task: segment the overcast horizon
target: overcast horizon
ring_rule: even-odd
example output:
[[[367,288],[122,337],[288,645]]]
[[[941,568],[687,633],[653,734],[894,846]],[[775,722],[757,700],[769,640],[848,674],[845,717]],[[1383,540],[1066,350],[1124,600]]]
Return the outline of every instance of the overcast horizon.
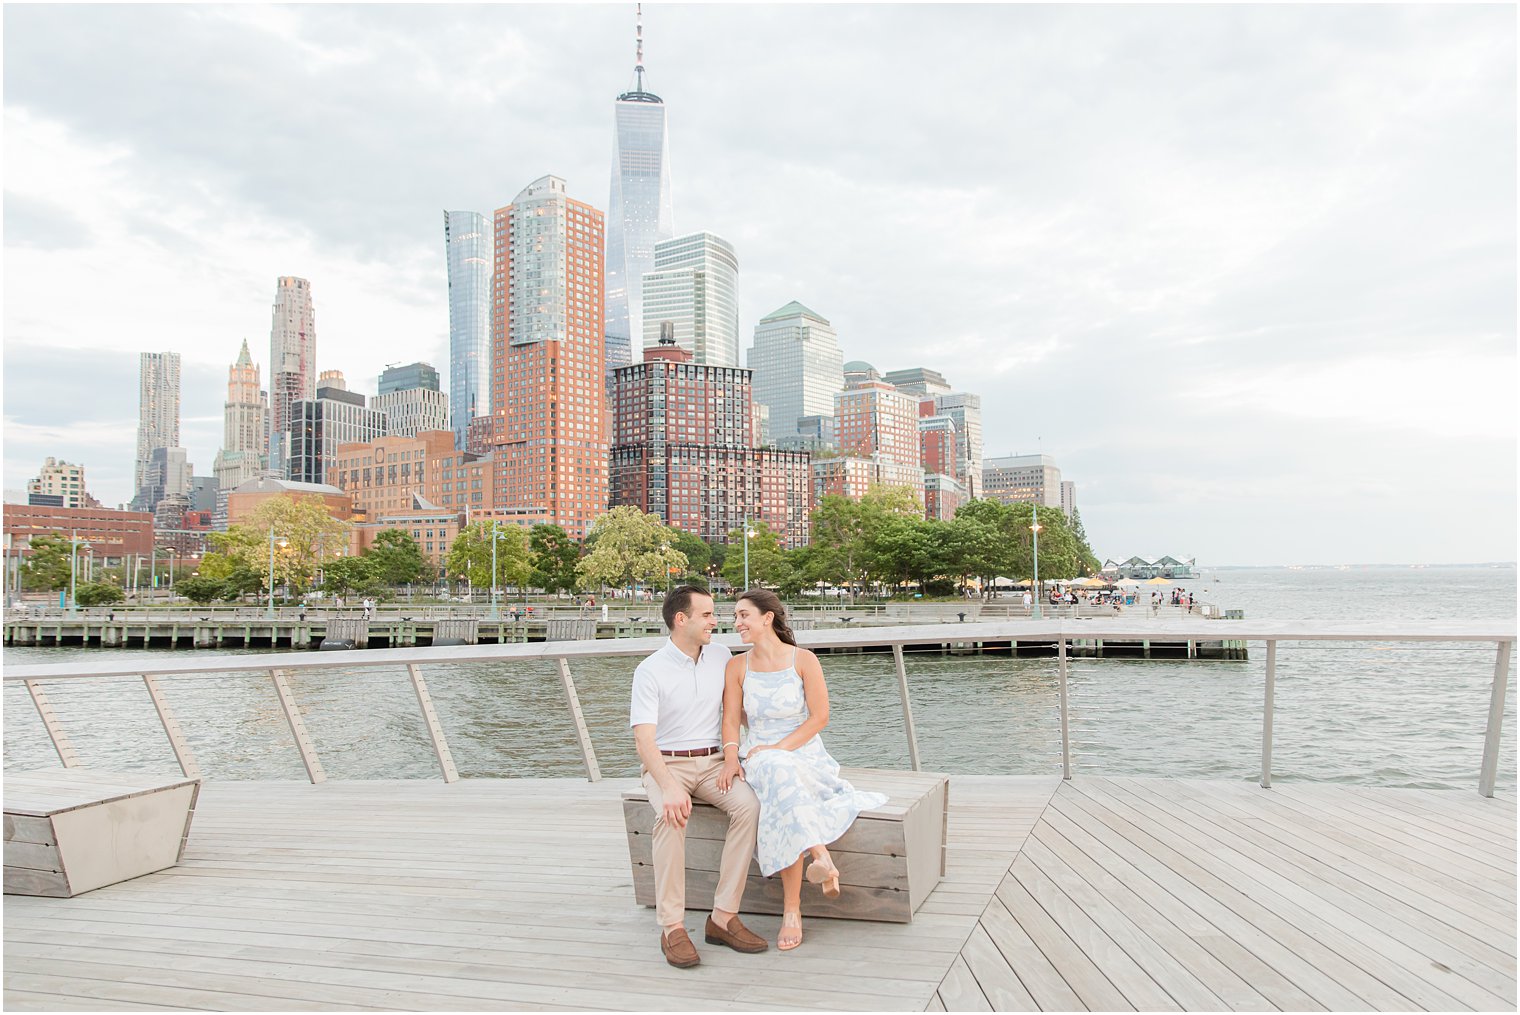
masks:
[[[1516,559],[1516,28],[1514,7],[644,6],[646,83],[668,106],[676,232],[715,231],[738,249],[741,346],[764,314],[797,299],[833,322],[846,360],[940,370],[956,388],[982,394],[986,457],[1043,452],[1056,457],[1099,558],[1196,557],[1200,565],[1509,563]],[[221,438],[227,371],[245,337],[267,388],[270,312],[277,275],[310,279],[316,311],[317,369],[342,369],[350,389],[373,395],[383,365],[425,360],[448,376],[444,210],[491,212],[546,173],[566,178],[571,196],[607,209],[614,98],[633,84],[633,5],[515,7],[6,6],[4,13],[4,488],[21,490],[49,455],[85,465],[88,489],[108,507],[130,500],[140,351],[182,354],[182,438],[198,475],[209,475]]]

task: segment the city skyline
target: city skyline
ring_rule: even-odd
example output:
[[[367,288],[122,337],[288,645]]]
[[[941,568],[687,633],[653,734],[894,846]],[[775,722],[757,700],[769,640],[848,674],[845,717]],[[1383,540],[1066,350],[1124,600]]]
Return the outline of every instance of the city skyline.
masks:
[[[845,355],[888,371],[924,365],[983,398],[985,457],[1048,452],[1080,486],[1079,505],[1099,556],[1194,555],[1217,564],[1514,559],[1514,10],[1507,8],[655,8],[645,14],[650,88],[668,102],[683,226],[730,238],[744,263],[739,335],[746,345],[760,316],[795,299],[832,320]],[[285,274],[309,279],[324,322],[318,367],[343,369],[367,395],[385,362],[448,363],[447,283],[437,238],[438,208],[491,209],[526,181],[552,172],[595,205],[608,178],[607,100],[629,86],[629,6],[461,9],[444,20],[426,8],[6,9],[6,488],[22,488],[49,454],[87,466],[91,492],[109,505],[129,500],[135,392],[121,381],[144,350],[182,353],[182,443],[205,471],[219,447],[227,368],[245,337],[257,348],[268,325],[270,281]],[[1413,460],[1434,462],[1462,502],[1408,485]],[[919,63],[911,95],[892,86],[905,53]],[[569,34],[586,43],[573,61],[541,41]],[[808,74],[774,75],[768,54],[782,51]],[[476,54],[460,56],[460,33],[493,40]],[[520,100],[525,89],[555,93],[553,109]],[[271,156],[281,145],[301,147],[299,161]],[[62,287],[88,276],[84,300]]]

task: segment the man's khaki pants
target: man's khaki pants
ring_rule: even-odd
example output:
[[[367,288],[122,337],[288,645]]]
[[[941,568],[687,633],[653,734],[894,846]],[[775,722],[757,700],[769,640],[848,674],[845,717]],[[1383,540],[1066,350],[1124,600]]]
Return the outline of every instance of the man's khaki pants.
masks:
[[[733,913],[739,910],[749,868],[755,854],[760,803],[748,783],[737,777],[726,795],[716,787],[723,763],[722,754],[694,758],[664,757],[665,767],[694,800],[709,803],[729,815],[729,826],[720,861],[719,875],[713,902],[714,908]],[[641,778],[656,816],[653,832],[653,858],[658,921],[661,927],[673,927],[684,923],[686,875],[686,828],[668,824],[663,817],[664,798],[657,781],[646,770]]]

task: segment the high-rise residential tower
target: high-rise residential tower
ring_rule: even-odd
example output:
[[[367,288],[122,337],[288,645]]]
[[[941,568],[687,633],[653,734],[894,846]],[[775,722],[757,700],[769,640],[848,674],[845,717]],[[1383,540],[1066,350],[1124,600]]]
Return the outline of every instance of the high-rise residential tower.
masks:
[[[642,282],[643,308],[642,350],[658,349],[667,323],[675,344],[690,353],[698,365],[739,367],[739,326],[737,296],[738,261],[732,244],[709,232],[699,232],[658,242],[654,248],[653,270],[644,274]]]
[[[289,455],[286,444],[291,420],[291,406],[296,400],[315,398],[317,380],[315,323],[310,283],[305,279],[294,277],[279,277],[272,311],[269,402],[269,431],[268,452],[270,468],[280,475],[286,474]]]
[[[641,4],[639,8],[634,89],[619,96],[615,104],[615,146],[611,174],[611,189],[607,219],[605,311],[606,345],[606,371],[632,363],[632,341],[644,334],[641,285],[643,275],[654,268],[654,244],[674,235],[666,112],[662,99],[644,88]]]
[[[510,205],[496,210],[492,324],[491,397],[493,427],[488,440],[497,453],[495,510],[498,517],[527,526],[544,522],[558,524],[579,540],[607,506],[609,437],[605,407],[603,286],[604,215],[594,207],[568,197],[564,179],[546,175],[525,188]]]
[[[134,510],[152,511],[153,505],[142,498],[154,496],[152,453],[157,448],[178,447],[179,440],[181,383],[180,378],[181,362],[179,354],[174,352],[151,353],[140,353],[140,411],[134,473]]]
[[[444,222],[449,294],[450,348],[449,381],[450,428],[454,431],[456,447],[464,449],[470,420],[490,413],[488,390],[490,354],[491,266],[492,246],[491,222],[482,214],[471,211],[446,211]]]
[[[227,397],[224,407],[224,435],[221,449],[215,459],[213,471],[219,491],[214,516],[216,524],[225,524],[226,494],[248,480],[261,476],[267,457],[267,405],[265,393],[261,389],[260,368],[252,361],[246,338],[242,344],[238,358],[229,369]]]
[[[753,345],[748,351],[746,366],[754,372],[754,400],[769,407],[770,440],[779,447],[804,446],[798,421],[807,416],[834,416],[834,394],[844,388],[843,360],[837,336],[827,319],[795,301],[762,318],[755,328]]]

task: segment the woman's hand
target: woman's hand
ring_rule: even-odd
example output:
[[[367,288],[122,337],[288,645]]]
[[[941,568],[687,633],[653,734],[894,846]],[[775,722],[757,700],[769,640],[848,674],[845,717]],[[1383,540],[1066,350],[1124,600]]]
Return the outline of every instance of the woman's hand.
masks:
[[[736,758],[726,759],[717,779],[717,786],[721,792],[727,793],[731,787],[735,779],[743,779],[743,775],[739,760]]]

